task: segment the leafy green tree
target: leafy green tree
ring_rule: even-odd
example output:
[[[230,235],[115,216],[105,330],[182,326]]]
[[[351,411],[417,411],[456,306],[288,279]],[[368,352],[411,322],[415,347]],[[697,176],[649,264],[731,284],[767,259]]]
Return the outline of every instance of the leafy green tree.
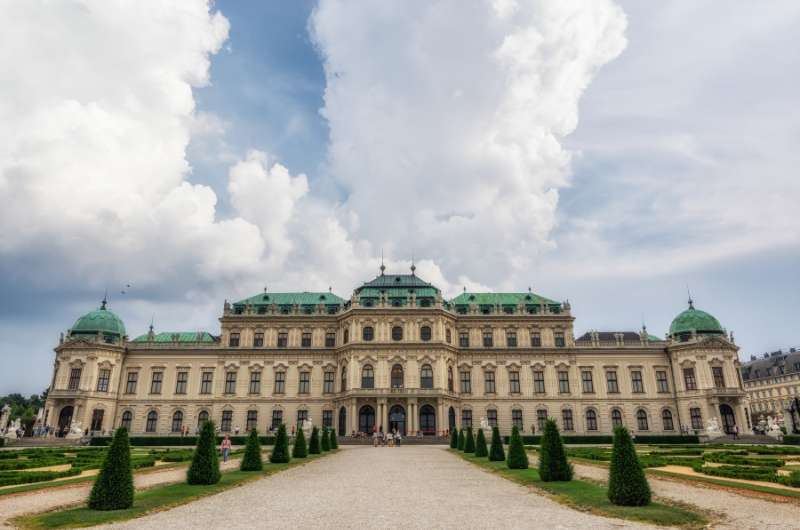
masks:
[[[475,449],[475,457],[488,457],[488,451],[484,434],[482,429],[478,429],[476,438]]]
[[[337,438],[336,431],[335,429],[331,429],[329,436],[330,444],[331,449],[333,450],[338,449],[338,442]]]
[[[475,439],[472,431],[472,427],[468,427],[467,432],[465,438],[464,453],[475,453]]]
[[[510,438],[508,455],[507,458],[507,464],[510,469],[527,469],[529,466],[529,462],[518,427],[515,424],[512,428],[512,433]]]
[[[608,498],[614,504],[626,506],[643,506],[649,504],[651,500],[651,491],[643,470],[637,456],[633,442],[626,428],[622,427],[617,427],[614,432],[613,446],[609,474]]]
[[[314,426],[311,433],[308,450],[309,454],[321,454],[320,438],[318,428]]]
[[[450,437],[450,448],[453,449],[457,449],[458,447],[458,429],[455,428],[451,430]]]
[[[281,423],[278,430],[275,440],[275,444],[270,456],[270,462],[274,464],[283,463],[287,463],[290,461],[290,457],[288,439],[285,424]]]
[[[133,506],[134,492],[134,487],[130,459],[130,447],[128,434],[126,429],[121,427],[116,430],[100,471],[94,483],[88,502],[88,507],[95,510],[116,510],[129,508]]]
[[[492,430],[492,440],[489,453],[489,461],[505,461],[505,454],[502,442],[499,431],[499,429],[496,425]]]
[[[329,429],[323,427],[321,438],[320,447],[323,452],[330,451],[331,447],[330,448],[329,433]]]
[[[573,469],[567,460],[565,449],[556,424],[554,420],[548,419],[545,424],[544,432],[541,438],[541,444],[539,454],[539,464],[538,468],[541,479],[546,482],[553,481],[570,481],[573,476]]]
[[[221,476],[216,448],[216,437],[213,423],[208,421],[203,424],[197,444],[193,456],[192,462],[187,472],[187,480],[188,484],[197,484],[202,485],[215,484],[220,481]]]
[[[303,430],[301,429],[297,429],[297,433],[296,435],[292,453],[292,458],[306,458],[308,454],[308,451]]]
[[[464,450],[465,442],[465,430],[462,428],[459,432],[457,445],[457,449],[462,451]]]
[[[263,463],[261,453],[261,446],[257,431],[254,427],[250,432],[247,438],[244,454],[240,464],[240,471],[259,471],[263,470]]]

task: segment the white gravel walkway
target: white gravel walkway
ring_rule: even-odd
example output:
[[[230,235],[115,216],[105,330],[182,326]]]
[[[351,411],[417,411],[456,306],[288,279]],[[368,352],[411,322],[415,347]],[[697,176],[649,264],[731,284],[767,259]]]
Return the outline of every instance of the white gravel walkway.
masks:
[[[337,454],[180,507],[109,527],[154,530],[185,529],[320,528],[515,528],[585,528],[600,529],[649,527],[579,512],[563,506],[524,487],[478,468],[449,453],[442,446],[407,446],[399,448],[376,448],[361,446],[344,448]]]

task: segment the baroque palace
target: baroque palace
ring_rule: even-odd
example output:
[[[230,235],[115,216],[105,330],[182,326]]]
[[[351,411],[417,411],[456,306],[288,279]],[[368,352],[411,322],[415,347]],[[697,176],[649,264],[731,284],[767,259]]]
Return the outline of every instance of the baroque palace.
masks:
[[[44,421],[63,434],[71,428],[98,433],[123,425],[136,435],[180,433],[210,419],[223,431],[270,430],[284,422],[290,429],[305,419],[337,429],[340,435],[390,428],[411,435],[442,434],[450,428],[477,425],[483,418],[506,434],[515,423],[524,433],[540,432],[545,419],[552,416],[565,434],[609,434],[616,425],[626,425],[634,434],[704,433],[710,422],[730,433],[737,424],[743,432],[751,427],[735,344],[714,317],[690,305],[674,319],[664,340],[642,332],[590,332],[574,339],[571,306],[531,293],[465,293],[446,301],[439,289],[416,276],[413,265],[410,274],[386,274],[383,265],[379,276],[357,288],[348,301],[330,292],[262,293],[224,307],[219,335],[203,332],[149,332],[129,341],[122,321],[105,305],[79,318],[57,347]]]

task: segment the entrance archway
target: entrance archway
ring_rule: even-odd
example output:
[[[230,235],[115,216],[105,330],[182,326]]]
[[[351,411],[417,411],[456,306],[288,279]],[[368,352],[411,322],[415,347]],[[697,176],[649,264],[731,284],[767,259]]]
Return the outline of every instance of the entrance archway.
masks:
[[[455,411],[453,407],[450,407],[448,413],[448,427],[451,432],[456,428],[456,415]]]
[[[375,409],[369,405],[365,405],[360,408],[359,413],[359,432],[370,434],[372,433],[375,425]]]
[[[65,436],[69,429],[71,424],[74,411],[73,406],[67,406],[62,408],[59,415],[57,436]]]
[[[722,404],[719,406],[723,429],[726,434],[733,434],[736,423],[734,413],[732,409],[728,404]]]
[[[424,435],[436,435],[436,420],[434,408],[430,405],[423,405],[420,409],[419,416],[420,414],[420,431],[422,431]]]
[[[346,407],[341,407],[339,412],[338,423],[338,429],[337,436],[348,436],[346,424],[347,426],[346,419],[347,414],[346,411]]]
[[[406,414],[404,408],[400,405],[393,405],[389,411],[389,432],[394,432],[395,429],[404,436],[406,435]]]

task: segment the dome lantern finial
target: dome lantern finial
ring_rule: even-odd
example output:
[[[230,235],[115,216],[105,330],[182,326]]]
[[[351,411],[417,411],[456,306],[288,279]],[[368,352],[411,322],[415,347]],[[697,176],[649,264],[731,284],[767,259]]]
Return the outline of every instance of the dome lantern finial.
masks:
[[[693,301],[690,290],[688,285],[687,283],[687,287],[688,301],[689,309],[694,309]]]
[[[104,294],[104,296],[101,302],[101,306],[100,309],[102,310],[106,310],[107,300],[107,288]]]
[[[381,249],[381,260],[380,271],[380,275],[383,276],[386,268],[384,262],[384,256],[383,249]]]
[[[415,267],[414,259],[414,255],[412,251],[411,264],[411,265],[410,269],[413,277],[414,274],[415,276],[416,265]]]

